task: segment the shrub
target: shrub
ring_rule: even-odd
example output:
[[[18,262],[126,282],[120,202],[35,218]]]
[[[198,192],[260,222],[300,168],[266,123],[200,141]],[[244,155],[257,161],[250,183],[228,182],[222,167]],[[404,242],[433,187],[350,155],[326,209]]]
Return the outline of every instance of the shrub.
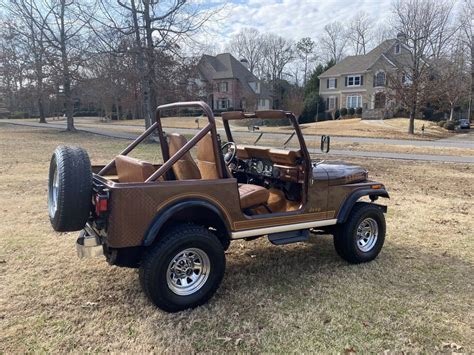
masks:
[[[355,109],[353,108],[349,108],[348,112],[351,116],[355,114]]]
[[[447,121],[445,120],[441,120],[436,124],[440,127],[444,127],[444,125],[445,125]]]
[[[338,110],[337,109],[334,113],[334,115],[333,119],[339,119],[341,116],[341,112]],[[342,112],[342,109],[341,110]]]
[[[343,117],[347,115],[348,113],[348,112],[347,108],[344,107],[340,109],[340,115]]]
[[[357,107],[355,111],[355,112],[357,115],[361,115],[362,113],[362,107]]]
[[[448,121],[444,124],[444,128],[446,128],[448,130],[453,131],[455,128],[455,123],[452,121]]]
[[[285,118],[281,119],[264,119],[263,122],[263,126],[275,127],[276,126],[290,126],[291,124],[290,120],[288,118]]]

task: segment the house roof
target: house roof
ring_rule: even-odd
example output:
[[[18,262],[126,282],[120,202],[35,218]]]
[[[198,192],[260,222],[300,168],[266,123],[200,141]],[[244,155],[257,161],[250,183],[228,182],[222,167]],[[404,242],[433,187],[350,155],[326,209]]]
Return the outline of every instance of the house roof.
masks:
[[[319,77],[323,77],[336,76],[343,74],[350,73],[358,73],[367,71],[372,65],[394,45],[398,41],[395,39],[386,40],[366,54],[364,55],[349,56],[344,59],[326,71],[322,73]]]
[[[209,82],[213,80],[228,79],[238,79],[247,90],[253,91],[248,82],[260,82],[260,94],[255,94],[259,97],[268,98],[271,96],[267,87],[254,75],[239,61],[229,53],[223,53],[215,56],[203,55],[200,60],[198,65],[198,69],[203,78]]]

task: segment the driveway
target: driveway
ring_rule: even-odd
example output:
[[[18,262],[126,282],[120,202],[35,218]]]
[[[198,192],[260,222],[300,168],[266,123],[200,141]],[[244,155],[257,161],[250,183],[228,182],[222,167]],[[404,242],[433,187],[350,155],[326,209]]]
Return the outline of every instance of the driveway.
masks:
[[[332,149],[329,154],[322,154],[318,149],[309,149],[310,153],[322,156],[337,156],[360,157],[379,158],[403,160],[444,162],[465,163],[474,164],[474,157],[466,156],[436,155],[422,154],[393,153],[389,152],[363,151]],[[390,145],[406,145],[422,147],[435,147],[474,148],[474,132],[472,131],[461,135],[435,141],[406,140],[373,138],[331,136],[332,142],[371,143],[380,143]],[[107,126],[102,127],[95,125],[91,127],[90,123],[76,122],[76,127],[78,130],[108,137],[131,140],[135,139],[138,135],[137,133],[112,131]],[[0,119],[0,123],[49,129],[57,129],[61,130],[65,129],[66,125],[64,121],[51,122],[47,124],[42,124],[34,122],[29,122],[13,121],[5,119]],[[173,132],[184,134],[191,134],[196,133],[197,129],[180,128],[173,128]],[[255,136],[254,132],[236,131],[233,135],[242,137]],[[266,137],[281,138],[281,135],[288,136],[288,133],[265,133]],[[120,125],[120,127],[134,129],[140,128],[139,126],[127,125]],[[224,129],[218,129],[219,133],[224,133]],[[308,141],[313,138],[307,138]]]

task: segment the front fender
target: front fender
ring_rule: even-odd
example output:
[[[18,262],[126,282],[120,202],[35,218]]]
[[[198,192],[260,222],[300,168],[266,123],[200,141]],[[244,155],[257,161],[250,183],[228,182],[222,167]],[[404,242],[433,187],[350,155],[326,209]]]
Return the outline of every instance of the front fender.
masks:
[[[344,202],[342,206],[339,210],[337,217],[337,223],[344,223],[347,219],[352,209],[355,204],[361,197],[368,196],[375,196],[379,197],[390,198],[388,192],[384,189],[376,189],[366,188],[357,190],[350,194],[348,198]]]

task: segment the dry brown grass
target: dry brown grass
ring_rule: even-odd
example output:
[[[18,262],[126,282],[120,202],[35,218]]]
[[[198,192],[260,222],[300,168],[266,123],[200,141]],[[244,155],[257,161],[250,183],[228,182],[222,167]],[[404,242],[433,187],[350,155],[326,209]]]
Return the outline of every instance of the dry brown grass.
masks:
[[[77,260],[74,245],[77,233],[58,235],[51,230],[46,211],[47,174],[50,155],[55,146],[63,143],[80,145],[88,149],[94,161],[106,161],[128,142],[87,135],[0,125],[0,194],[2,217],[0,232],[1,303],[0,308],[0,353],[43,352],[165,351],[340,352],[352,348],[358,352],[381,352],[385,350],[419,352],[441,351],[444,343],[457,343],[465,353],[474,352],[473,296],[474,252],[473,238],[474,216],[472,180],[474,166],[461,164],[436,164],[375,160],[352,160],[369,168],[373,177],[385,182],[391,194],[387,218],[387,240],[381,255],[373,262],[362,265],[350,265],[338,258],[329,236],[314,237],[307,243],[277,247],[263,239],[252,242],[234,242],[227,253],[227,268],[225,278],[215,297],[205,306],[178,314],[166,314],[154,308],[141,292],[135,270],[111,267],[102,259]],[[145,149],[154,156],[154,144]]]
[[[397,118],[380,121],[381,120],[362,120],[359,118],[348,119],[332,121],[325,121],[301,125],[305,134],[322,134],[338,136],[372,137],[377,138],[410,139],[434,139],[452,136],[454,134],[438,126],[434,122],[419,120],[415,120],[415,135],[411,135],[407,133],[409,120],[406,118]],[[421,128],[425,124],[425,134],[421,135]]]
[[[455,134],[440,127],[433,122],[415,119],[415,135],[409,135],[407,132],[409,122],[407,118],[398,118],[383,120],[362,120],[358,118],[340,120],[319,122],[301,125],[304,134],[308,134],[342,136],[367,137],[401,139],[418,139],[423,140],[436,139],[453,136]],[[143,131],[144,124],[144,120],[134,120],[112,121],[106,122],[99,118],[88,118],[86,119],[78,117],[76,121],[87,127],[101,127],[108,126],[111,130],[128,131],[132,131],[136,133]],[[168,117],[161,120],[165,128],[197,128],[196,117]],[[287,132],[292,127],[262,127],[261,130],[265,132]],[[233,125],[233,131],[246,131],[249,129],[245,126]],[[208,122],[206,117],[199,117],[199,127],[203,127]],[[220,117],[216,117],[216,123],[219,128],[224,127]],[[421,135],[421,128],[423,124],[425,127],[425,134]],[[136,128],[129,127],[134,125]]]
[[[415,154],[440,155],[461,156],[474,156],[474,148],[461,148],[445,146],[443,147],[427,147],[408,145],[399,145],[375,143],[362,143],[352,142],[354,143],[340,142],[335,142],[331,143],[331,149],[336,149],[360,151],[387,152]]]

